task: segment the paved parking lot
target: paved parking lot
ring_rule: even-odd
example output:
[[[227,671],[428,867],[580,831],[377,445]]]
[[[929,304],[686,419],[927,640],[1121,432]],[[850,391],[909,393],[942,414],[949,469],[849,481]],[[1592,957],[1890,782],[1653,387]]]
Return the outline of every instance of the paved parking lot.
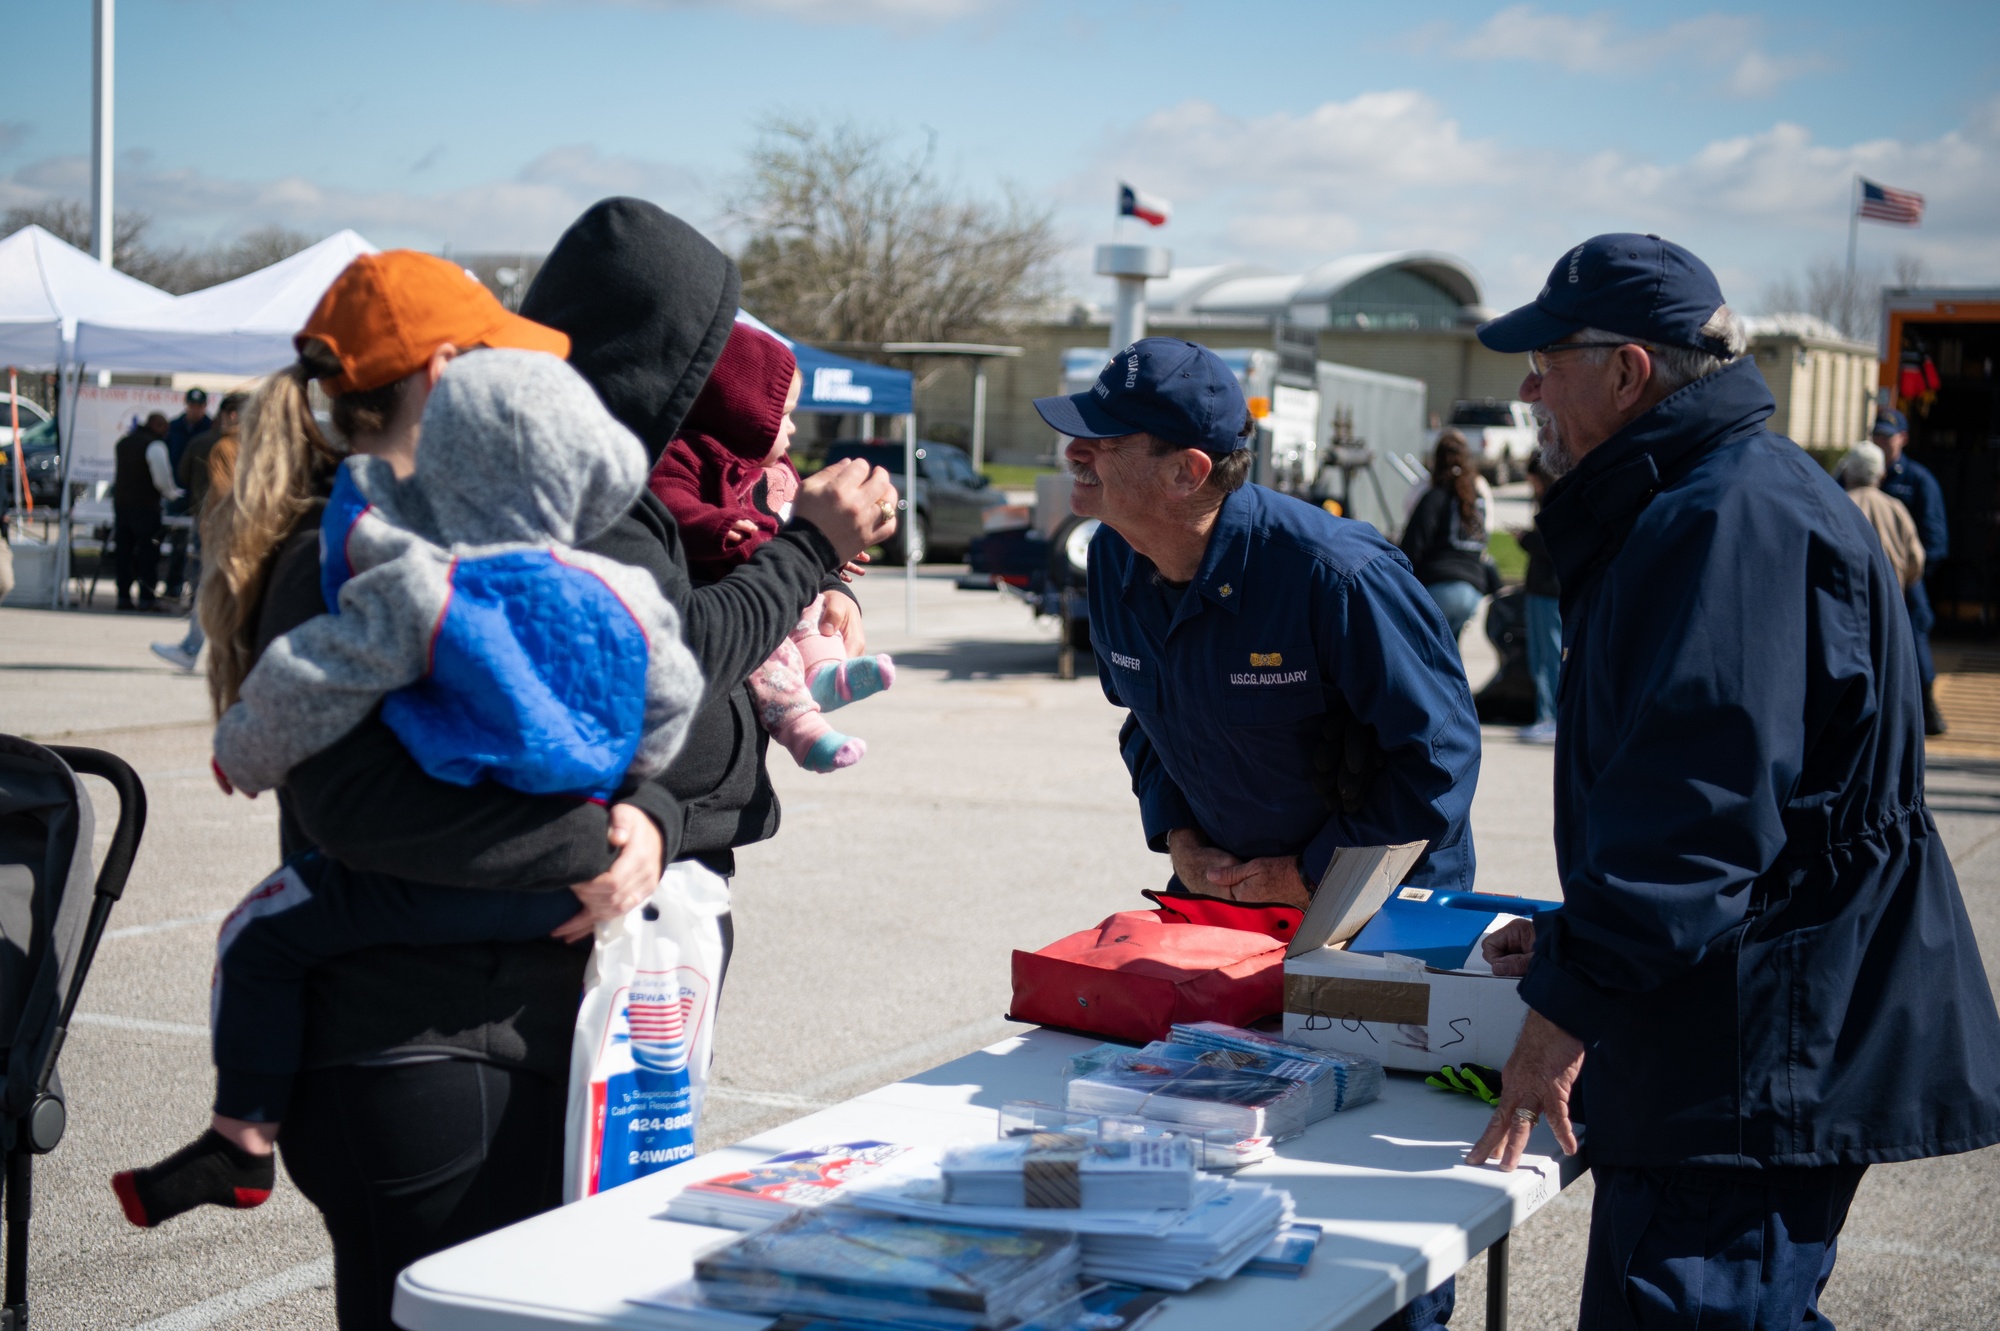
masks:
[[[904,634],[900,574],[882,571],[861,584],[876,647],[896,652],[902,673],[892,694],[844,714],[872,750],[860,767],[828,778],[773,765],[787,812],[782,836],[743,853],[735,886],[739,946],[720,1017],[715,1089],[703,1145],[717,1145],[984,1044],[1007,1031],[1008,954],[1094,922],[1165,878],[1164,860],[1144,850],[1114,737],[1120,720],[1091,682],[1053,680],[1053,634],[992,594],[959,593],[938,573],[920,580],[920,633]],[[273,864],[276,814],[270,800],[223,799],[207,778],[208,723],[202,683],[162,667],[145,649],[172,626],[160,619],[0,610],[0,730],[105,747],[128,759],[146,779],[152,818],[131,886],[96,965],[63,1066],[72,1109],[70,1138],[40,1165],[33,1287],[38,1325],[67,1328],[331,1327],[329,1264],[316,1216],[287,1185],[256,1213],[190,1215],[153,1234],[127,1227],[105,1182],[112,1170],[159,1157],[203,1126],[210,1080],[205,1041],[207,979],[215,919]],[[1854,1212],[1826,1308],[1843,1327],[1983,1330],[2000,1323],[2000,1151],[1871,1171]],[[1549,827],[1549,754],[1490,729],[1474,818],[1484,889],[1553,896]],[[1931,793],[1990,961],[2000,958],[2000,765],[1957,756],[1932,763]],[[1590,1196],[1587,1178],[1525,1225],[1514,1241],[1515,1326],[1571,1326]],[[1468,1268],[1457,1325],[1478,1327],[1483,1261]],[[1492,668],[1474,628],[1467,631],[1470,673]]]

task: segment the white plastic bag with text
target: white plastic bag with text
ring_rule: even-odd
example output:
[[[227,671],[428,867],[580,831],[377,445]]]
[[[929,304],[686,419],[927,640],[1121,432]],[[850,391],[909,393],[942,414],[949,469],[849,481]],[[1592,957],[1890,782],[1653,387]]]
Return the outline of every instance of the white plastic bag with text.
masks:
[[[694,861],[670,864],[652,898],[626,916],[598,924],[576,1028],[567,1105],[564,1198],[575,1201],[692,1158],[711,1056],[715,1010],[723,960],[722,919],[730,906],[727,880]]]

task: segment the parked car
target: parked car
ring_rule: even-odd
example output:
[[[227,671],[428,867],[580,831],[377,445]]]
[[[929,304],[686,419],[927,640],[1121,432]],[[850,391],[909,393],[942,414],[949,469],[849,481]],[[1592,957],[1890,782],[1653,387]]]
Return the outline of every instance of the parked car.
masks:
[[[29,421],[28,403],[23,399],[21,450],[26,468],[29,493],[36,507],[57,508],[60,498],[60,458],[55,421],[44,414],[31,428]],[[0,429],[0,476],[0,509],[9,509],[18,505],[10,425]],[[4,411],[5,394],[0,392],[0,411]]]
[[[887,439],[834,441],[826,447],[827,464],[858,457],[889,472],[897,490],[913,503],[914,519],[907,512],[884,554],[892,562],[922,562],[930,558],[962,558],[974,539],[982,535],[986,511],[1006,504],[1005,496],[982,474],[974,470],[967,453],[953,445],[920,440],[916,450],[918,481],[913,494],[904,479],[904,443]]]
[[[1464,435],[1474,452],[1483,458],[1482,469],[1498,484],[1525,477],[1527,464],[1539,443],[1539,432],[1530,405],[1525,402],[1489,399],[1455,401],[1447,424]]]
[[[6,447],[12,442],[13,426],[13,410],[18,407],[21,429],[26,434],[51,421],[51,414],[39,404],[24,396],[17,397],[4,391],[0,391],[0,454],[4,454]]]

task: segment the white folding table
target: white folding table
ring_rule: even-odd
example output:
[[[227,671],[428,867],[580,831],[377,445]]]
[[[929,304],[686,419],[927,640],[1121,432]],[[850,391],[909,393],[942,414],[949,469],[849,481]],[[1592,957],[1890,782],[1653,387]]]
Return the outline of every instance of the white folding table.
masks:
[[[1091,1040],[1037,1028],[944,1065],[573,1205],[543,1214],[415,1263],[399,1279],[392,1315],[408,1331],[538,1331],[577,1326],[659,1331],[690,1326],[683,1316],[630,1301],[689,1279],[695,1255],[734,1237],[729,1231],[659,1219],[670,1198],[686,1185],[792,1149],[870,1139],[923,1146],[993,1138],[1004,1100],[1062,1101],[1061,1066]],[[1470,1098],[1435,1091],[1414,1078],[1392,1075],[1378,1101],[1330,1117],[1278,1148],[1277,1156],[1238,1174],[1289,1189],[1300,1219],[1320,1224],[1325,1234],[1304,1276],[1293,1280],[1242,1276],[1173,1296],[1154,1326],[1159,1331],[1228,1327],[1369,1331],[1399,1307],[1453,1275],[1476,1253],[1493,1247],[1488,1306],[1489,1331],[1505,1323],[1505,1241],[1510,1231],[1578,1175],[1581,1165],[1556,1153],[1543,1126],[1515,1173],[1464,1165],[1461,1157],[1489,1120],[1490,1110]]]

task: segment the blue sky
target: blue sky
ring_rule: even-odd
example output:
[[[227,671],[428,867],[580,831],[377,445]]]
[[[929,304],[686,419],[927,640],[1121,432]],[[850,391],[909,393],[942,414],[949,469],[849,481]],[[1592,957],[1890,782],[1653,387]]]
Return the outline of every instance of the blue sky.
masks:
[[[933,131],[944,170],[969,189],[1012,187],[1055,210],[1079,294],[1095,296],[1083,257],[1107,232],[1119,179],[1174,200],[1175,220],[1158,235],[1183,265],[1241,258],[1290,271],[1347,251],[1411,247],[1447,249],[1474,263],[1495,306],[1526,300],[1564,246],[1599,229],[1655,230],[1689,244],[1715,264],[1734,300],[1752,308],[1769,280],[1845,247],[1845,197],[1854,171],[1929,196],[1927,224],[1915,232],[1863,226],[1863,259],[1915,253],[1942,279],[2000,283],[2000,5],[1803,3],[1714,10],[1586,4],[1087,3],[1079,0],[447,0],[122,0],[117,18],[119,203],[151,212],[161,239],[207,242],[273,221],[317,234],[350,224],[381,245],[542,250],[587,202],[614,191],[652,197],[715,233],[759,120],[777,112],[856,122],[899,134],[914,149]],[[49,0],[10,14],[10,77],[0,83],[0,205],[88,193],[89,0]]]

